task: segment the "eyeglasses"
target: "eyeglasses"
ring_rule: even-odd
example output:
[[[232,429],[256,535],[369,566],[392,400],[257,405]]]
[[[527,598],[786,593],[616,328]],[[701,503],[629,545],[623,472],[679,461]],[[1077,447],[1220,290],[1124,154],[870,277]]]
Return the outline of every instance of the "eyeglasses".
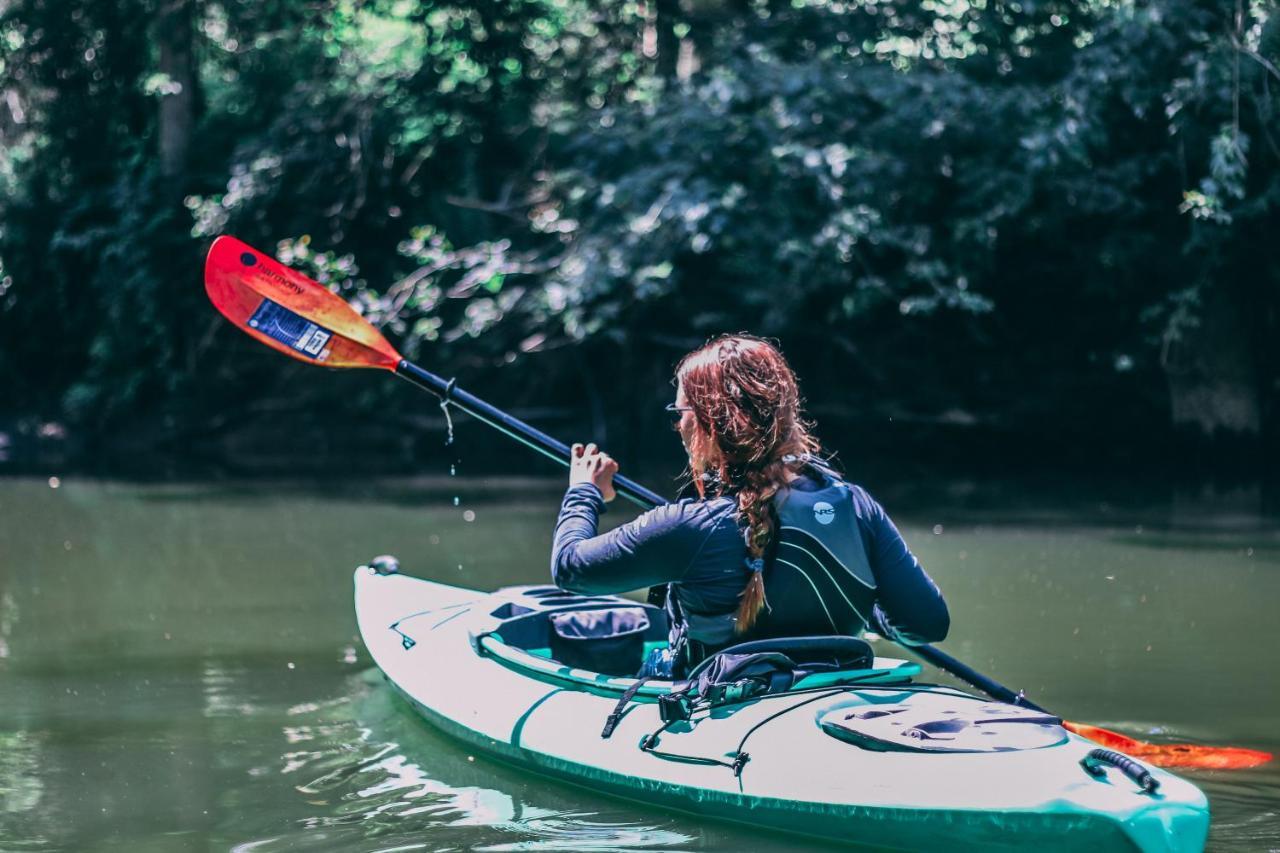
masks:
[[[684,413],[693,410],[688,407],[679,407],[674,403],[665,405],[665,410],[671,419],[673,424],[678,426],[682,419]]]

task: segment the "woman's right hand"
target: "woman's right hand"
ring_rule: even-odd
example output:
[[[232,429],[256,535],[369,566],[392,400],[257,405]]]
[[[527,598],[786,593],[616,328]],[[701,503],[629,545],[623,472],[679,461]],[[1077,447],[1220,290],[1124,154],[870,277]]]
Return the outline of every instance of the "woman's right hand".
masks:
[[[576,442],[571,448],[569,481],[571,486],[580,483],[593,483],[600,490],[605,501],[610,502],[617,496],[612,483],[613,476],[618,470],[617,462],[597,448],[597,444],[591,443],[584,445]]]

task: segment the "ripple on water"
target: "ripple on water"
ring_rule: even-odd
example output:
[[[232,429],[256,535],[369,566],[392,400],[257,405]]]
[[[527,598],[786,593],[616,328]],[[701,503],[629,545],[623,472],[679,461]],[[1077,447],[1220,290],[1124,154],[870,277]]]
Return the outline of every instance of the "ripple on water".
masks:
[[[278,773],[293,780],[293,786],[312,813],[295,820],[296,831],[240,844],[235,850],[263,853],[280,850],[336,850],[354,847],[381,851],[414,850],[671,850],[689,846],[694,839],[650,813],[632,819],[625,807],[597,811],[581,807],[584,795],[579,791],[538,784],[533,778],[470,756],[462,748],[428,731],[399,704],[388,699],[383,686],[364,683],[354,689],[360,696],[351,703],[301,703],[291,708],[292,721],[280,731],[287,749],[280,754]]]

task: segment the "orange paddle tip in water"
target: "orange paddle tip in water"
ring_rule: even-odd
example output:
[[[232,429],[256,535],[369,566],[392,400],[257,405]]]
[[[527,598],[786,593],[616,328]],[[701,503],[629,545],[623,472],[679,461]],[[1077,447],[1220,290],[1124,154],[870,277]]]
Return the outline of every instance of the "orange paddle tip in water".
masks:
[[[1189,744],[1161,744],[1145,742],[1105,728],[1072,722],[1064,722],[1064,726],[1076,734],[1100,744],[1161,767],[1195,769],[1243,769],[1262,765],[1272,760],[1273,754],[1261,751],[1236,747],[1219,747]]]

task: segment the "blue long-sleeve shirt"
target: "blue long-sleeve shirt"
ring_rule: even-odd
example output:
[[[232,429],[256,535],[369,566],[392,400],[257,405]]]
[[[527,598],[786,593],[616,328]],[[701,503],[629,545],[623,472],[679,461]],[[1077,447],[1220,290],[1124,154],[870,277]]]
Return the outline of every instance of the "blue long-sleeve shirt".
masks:
[[[669,583],[684,613],[710,616],[733,612],[747,580],[746,549],[734,498],[684,499],[650,510],[629,523],[597,536],[599,517],[606,507],[599,489],[589,482],[571,486],[565,494],[555,531],[551,559],[553,583],[564,589],[585,594],[607,594]],[[871,627],[901,642],[918,643],[941,641],[949,629],[949,612],[939,589],[922,568],[881,506],[862,487],[850,486],[854,511],[875,581],[877,601]],[[817,486],[803,478],[791,487],[807,490]],[[822,627],[815,624],[814,633],[822,633]]]

